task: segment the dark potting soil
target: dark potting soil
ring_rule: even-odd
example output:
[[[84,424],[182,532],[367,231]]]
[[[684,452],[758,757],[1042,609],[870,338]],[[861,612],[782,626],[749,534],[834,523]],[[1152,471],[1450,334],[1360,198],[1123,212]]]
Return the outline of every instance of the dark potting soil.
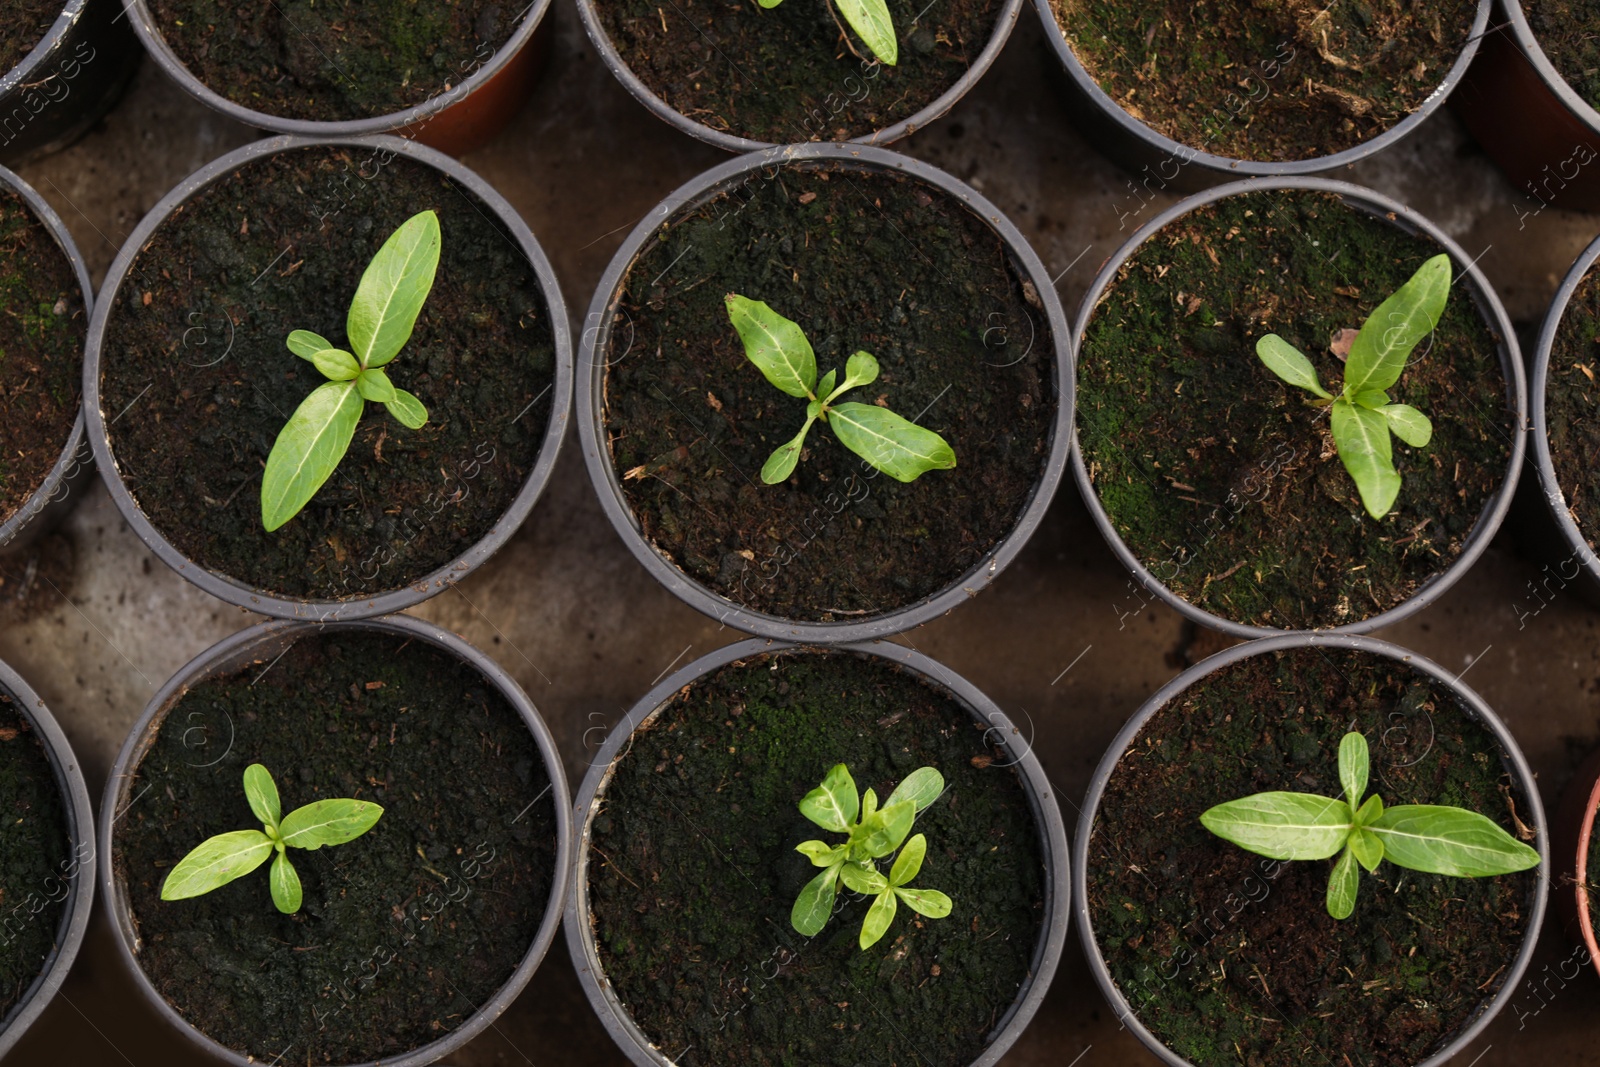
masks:
[[[953,697],[881,661],[851,655],[808,653],[758,657],[725,667],[681,690],[634,738],[616,764],[594,821],[588,871],[593,928],[605,976],[649,1040],[672,1055],[693,1044],[697,1063],[764,1065],[965,1065],[976,1057],[1026,980],[1043,918],[1043,863],[1036,825],[1017,774],[986,741],[985,730]],[[817,870],[793,848],[802,841],[836,838],[801,816],[797,803],[835,763],[846,762],[858,788],[886,798],[901,779],[920,766],[934,766],[946,777],[947,791],[912,827],[928,839],[925,864],[912,885],[948,893],[954,909],[944,920],[924,919],[902,905],[883,940],[861,952],[857,938],[869,901],[849,893],[820,935],[806,939],[789,922],[793,901]]]
[[[614,465],[645,536],[690,577],[743,606],[789,618],[830,621],[883,613],[936,593],[972,569],[1015,527],[1047,460],[1056,405],[1054,345],[1036,295],[991,229],[955,200],[917,181],[874,172],[802,164],[759,175],[668,225],[629,269],[609,338],[605,417]],[[881,365],[880,379],[842,399],[879,403],[945,436],[957,456],[957,466],[902,484],[863,463],[820,422],[813,426],[794,476],[775,487],[759,482],[761,464],[803,424],[805,403],[775,389],[748,359],[723,303],[730,291],[761,301],[802,326],[816,353],[819,378],[861,349],[874,354]]]
[[[686,118],[727,134],[778,144],[823,140],[846,140],[871,134],[911,117],[955,86],[990,42],[1003,0],[944,0],[931,4],[910,0],[886,0],[899,45],[896,66],[881,64],[851,30],[847,41],[831,0],[790,0],[768,10],[754,4],[688,0],[662,8],[651,0],[595,0],[598,18],[625,65],[658,97]]]
[[[1096,310],[1079,353],[1079,444],[1099,498],[1121,538],[1158,581],[1201,608],[1242,624],[1312,629],[1355,622],[1393,608],[1453,562],[1506,474],[1514,422],[1493,334],[1480,317],[1466,284],[1455,284],[1434,337],[1419,344],[1390,396],[1421,410],[1434,424],[1432,441],[1419,450],[1393,440],[1394,463],[1403,480],[1395,505],[1382,521],[1369,517],[1333,445],[1324,410],[1305,405],[1311,395],[1278,379],[1256,356],[1255,342],[1275,332],[1307,354],[1330,393],[1342,388],[1343,365],[1329,347],[1340,329],[1354,329],[1440,247],[1322,193],[1280,191],[1233,196],[1175,220],[1135,251]]]
[[[1356,146],[1388,130],[1417,109],[1442,84],[1468,40],[1479,4],[1476,0],[1448,0],[1428,5],[1401,4],[1398,0],[1334,5],[1310,0],[1052,0],[1058,23],[1086,71],[1115,102],[1137,119],[1183,145],[1220,156],[1257,161],[1292,161],[1327,155]]]
[[[42,741],[6,694],[0,694],[0,1021],[4,1021],[42,971],[57,942],[58,928],[70,885],[63,874],[69,870],[71,843],[58,781]]]
[[[42,41],[64,9],[65,0],[0,0],[0,77],[12,70],[35,47]]]
[[[193,687],[171,708],[127,793],[132,799],[118,825],[113,858],[141,937],[140,965],[155,987],[190,1022],[222,1045],[262,1058],[318,1064],[384,1060],[443,1037],[463,1023],[509,979],[538,932],[556,861],[554,802],[541,756],[520,717],[476,670],[427,644],[390,634],[346,632],[302,637],[284,656]],[[314,800],[343,797],[374,801],[385,809],[374,829],[343,845],[289,852],[305,893],[296,915],[279,914],[269,896],[267,865],[201,897],[169,902],[158,899],[167,871],[191,849],[213,834],[260,827],[243,794],[242,770],[257,761],[273,772],[285,814]]]
[[[493,0],[412,0],[403,4],[348,0],[285,0],[264,4],[219,4],[212,0],[149,0],[155,27],[182,64],[211,90],[239,105],[276,117],[320,121],[350,121],[403,111],[456,87],[483,66],[514,33],[521,5]]]
[[[1087,891],[1097,942],[1117,985],[1143,1023],[1168,1047],[1199,1067],[1225,1064],[1282,1067],[1319,1063],[1409,1067],[1438,1051],[1493,998],[1522,945],[1539,871],[1476,879],[1424,875],[1384,862],[1372,876],[1363,871],[1353,916],[1341,922],[1328,916],[1324,898],[1333,861],[1278,862],[1255,855],[1209,833],[1198,820],[1214,804],[1264,791],[1284,790],[1341,796],[1336,756],[1340,739],[1349,729],[1365,733],[1373,756],[1369,789],[1388,805],[1414,803],[1456,805],[1483,813],[1516,835],[1530,809],[1492,735],[1429,676],[1381,656],[1346,650],[1302,649],[1254,656],[1201,680],[1149,720],[1110,775],[1089,845]]]
[[[1600,19],[1600,3],[1595,0],[1524,0],[1523,8],[1537,43],[1561,76],[1578,95],[1593,107],[1600,108],[1600,40],[1593,31]]]
[[[0,524],[11,518],[41,486],[68,443],[78,414],[82,360],[87,327],[83,293],[72,263],[48,229],[15,191],[0,187],[0,306],[6,313],[0,316]]]
[[[1591,270],[1573,292],[1553,339],[1545,386],[1545,419],[1552,465],[1568,511],[1592,551],[1600,534],[1600,474],[1593,460],[1600,445],[1600,389],[1594,377],[1600,370],[1600,289],[1595,271]]]
[[[555,353],[548,311],[530,263],[481,202],[447,176],[403,158],[342,147],[291,150],[250,162],[179,207],[141,251],[115,294],[102,357],[102,405],[121,476],[145,515],[184,556],[255,589],[313,599],[342,599],[403,587],[451,561],[484,536],[514,499],[538,457],[550,412]],[[325,378],[284,346],[292,329],[310,329],[343,348],[348,305],[368,261],[404,219],[430,207],[439,214],[443,249],[436,279],[409,342],[386,369],[397,386],[415,393],[428,409],[429,422],[410,431],[377,404],[368,404],[345,459],[305,509],[273,534],[261,527],[260,478],[271,447],[290,414]]]

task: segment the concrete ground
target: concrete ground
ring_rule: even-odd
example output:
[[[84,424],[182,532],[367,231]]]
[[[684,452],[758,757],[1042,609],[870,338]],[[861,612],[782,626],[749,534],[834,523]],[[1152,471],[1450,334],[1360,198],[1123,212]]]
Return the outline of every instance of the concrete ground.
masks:
[[[554,729],[575,786],[609,725],[666,670],[737,638],[664,593],[629,556],[594,500],[574,442],[569,440],[551,485],[526,526],[496,558],[460,586],[415,610],[489,650],[525,687]],[[1034,732],[1033,745],[1057,787],[1070,831],[1091,771],[1120,725],[1186,659],[1218,646],[1159,605],[1127,618],[1127,580],[1068,483],[1030,546],[985,595],[904,639],[964,674]],[[0,607],[0,654],[38,688],[77,748],[96,798],[125,734],[161,681],[213,641],[255,620],[196,591],[144,550],[97,485],[58,535],[39,548],[37,579],[25,598]],[[612,79],[587,43],[570,0],[557,0],[553,60],[528,105],[495,143],[465,159],[521,210],[551,257],[576,317],[626,230],[674,186],[726,157],[657,122]],[[1119,224],[1135,201],[1128,180],[1069,126],[1060,103],[1055,64],[1029,9],[995,68],[950,115],[896,146],[972,182],[1012,217],[1054,271],[1069,313],[1119,239]],[[1536,613],[1527,585],[1539,573],[1503,533],[1470,575],[1434,606],[1382,635],[1461,671],[1511,725],[1552,805],[1579,758],[1600,743],[1600,653],[1594,612],[1569,591]],[[1347,175],[1418,207],[1475,254],[1521,326],[1536,322],[1572,258],[1600,229],[1600,218],[1548,209],[1534,216],[1446,111],[1429,120],[1407,144]],[[125,101],[80,145],[22,170],[66,220],[99,281],[123,237],[170,186],[202,164],[256,136],[193,102],[148,63]],[[64,990],[7,1063],[181,1065],[207,1063],[143,1006],[98,922]],[[587,1006],[560,940],[529,988],[493,1028],[454,1058],[456,1064],[619,1065],[624,1062]],[[1074,929],[1061,970],[1039,1015],[1003,1063],[1008,1067],[1108,1067],[1157,1063],[1109,1014],[1083,963]],[[1537,1063],[1600,1064],[1589,1006],[1600,989],[1590,972],[1568,987],[1526,991],[1457,1062],[1481,1067]],[[1549,922],[1535,968],[1568,956],[1572,944]]]

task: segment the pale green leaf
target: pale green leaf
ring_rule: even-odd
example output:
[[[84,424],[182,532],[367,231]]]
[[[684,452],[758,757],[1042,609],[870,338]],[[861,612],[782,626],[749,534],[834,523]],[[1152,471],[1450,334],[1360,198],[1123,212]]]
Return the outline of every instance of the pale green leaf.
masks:
[[[772,310],[767,304],[729,293],[725,299],[730,320],[741,338],[747,357],[775,387],[792,396],[809,397],[816,382],[815,357],[810,343],[799,325]]]
[[[288,336],[286,343],[291,352],[302,359],[313,360],[317,353],[336,348],[332,344],[314,332],[303,330],[294,330]]]
[[[258,829],[230,832],[207,839],[181,859],[168,874],[162,885],[161,900],[173,900],[189,898],[209,892],[256,869],[272,852],[274,847],[270,838]]]
[[[791,924],[799,932],[806,936],[815,936],[823,929],[831,915],[837,892],[837,884],[842,863],[833,865],[819,873],[806,885],[797,898],[791,910]]]
[[[873,866],[856,862],[847,862],[840,871],[841,878],[846,887],[855,892],[869,895],[881,893],[889,888],[889,880]]]
[[[376,803],[345,798],[318,801],[305,805],[289,813],[280,823],[280,833],[286,846],[314,850],[326,845],[339,845],[363,834],[379,821],[384,809]]]
[[[325,483],[346,453],[365,405],[353,381],[324,383],[305,398],[281,430],[268,457],[261,490],[262,522],[268,532],[275,530],[295,516]]]
[[[1384,390],[1372,389],[1348,398],[1354,403],[1360,406],[1375,410],[1380,410],[1390,402],[1390,397]]]
[[[899,783],[892,793],[886,805],[908,800],[913,802],[917,814],[924,810],[941,795],[945,784],[941,772],[930,766],[925,766],[914,771]]]
[[[1427,805],[1400,805],[1389,808],[1368,827],[1383,843],[1385,857],[1399,866],[1424,872],[1463,877],[1477,877],[1505,874],[1527,869],[1539,864],[1539,853],[1516,839],[1484,815],[1455,807]]]
[[[386,403],[386,407],[390,414],[409,429],[419,429],[427,422],[428,416],[427,410],[417,397],[404,390],[396,389],[394,398]]]
[[[778,484],[786,480],[793,472],[798,462],[806,436],[816,419],[816,415],[809,415],[802,427],[795,437],[773,451],[761,469],[760,476],[764,484]]]
[[[387,404],[396,399],[397,391],[383,369],[370,368],[361,372],[356,379],[359,392],[365,400]]]
[[[1418,410],[1408,405],[1400,404],[1390,404],[1379,409],[1386,419],[1392,432],[1409,446],[1420,448],[1426,446],[1432,438],[1432,422]]]
[[[1384,850],[1381,840],[1369,830],[1359,827],[1351,836],[1347,845],[1358,861],[1369,873],[1374,872],[1384,856]]]
[[[1444,311],[1452,279],[1452,270],[1449,255],[1439,254],[1426,261],[1405,284],[1378,306],[1363,324],[1347,355],[1345,375],[1345,395],[1353,397],[1369,390],[1386,389],[1398,380],[1415,345],[1431,333]]]
[[[347,318],[347,333],[356,357],[364,368],[381,367],[393,359],[407,342],[434,281],[442,243],[438,216],[428,209],[411,217],[391,234],[366,267],[351,303]]]
[[[799,803],[799,811],[811,821],[825,829],[836,832],[848,832],[859,812],[859,795],[855,784],[845,764],[841,763],[830,768],[819,786],[810,791]]]
[[[361,369],[355,358],[351,353],[336,348],[327,348],[314,353],[311,360],[321,374],[333,381],[346,381],[356,378]]]
[[[808,403],[808,416],[813,413],[811,409],[815,406],[817,415],[821,410],[821,404],[830,399],[831,395],[848,388],[848,384],[835,388],[835,383],[837,376],[837,370],[830,370],[817,385],[816,392],[817,398]]]
[[[1352,810],[1344,801],[1310,794],[1291,792],[1265,792],[1214,806],[1200,816],[1200,821],[1208,830],[1252,852],[1279,860],[1312,860],[1330,858],[1343,846],[1353,825]]]
[[[1332,397],[1321,384],[1313,366],[1307,357],[1292,345],[1276,334],[1269,334],[1258,339],[1256,346],[1257,355],[1272,372],[1287,383],[1306,390],[1326,399]]]
[[[860,815],[860,820],[864,821],[876,813],[879,807],[875,790],[868,788],[862,793],[862,803]]]
[[[783,0],[758,0],[758,2],[761,7],[769,9],[778,6]]]
[[[859,948],[865,950],[882,938],[894,920],[897,910],[896,893],[891,890],[880,893],[869,908],[859,935]]]
[[[1342,463],[1355,482],[1364,507],[1373,518],[1380,519],[1390,510],[1401,486],[1401,478],[1393,468],[1389,423],[1383,414],[1351,404],[1341,398],[1333,403],[1331,410],[1331,430],[1335,446]]]
[[[1368,826],[1383,814],[1384,808],[1383,800],[1375,793],[1367,799],[1356,813],[1355,821],[1357,826]]]
[[[898,849],[911,829],[915,815],[914,805],[909,801],[902,800],[884,807],[873,815],[871,823],[863,822],[861,827],[860,848],[871,858],[880,858],[888,855]]]
[[[251,763],[243,773],[243,786],[251,810],[262,823],[276,828],[281,818],[281,807],[279,795],[274,780],[266,767],[258,763]]]
[[[1359,884],[1359,869],[1352,849],[1347,846],[1332,870],[1328,884],[1326,904],[1329,915],[1338,920],[1346,919],[1353,913]]]
[[[889,884],[898,887],[906,885],[919,873],[923,864],[927,846],[925,835],[919,833],[911,837],[906,843],[892,866],[889,878]]]
[[[843,403],[832,408],[827,416],[829,424],[842,444],[876,468],[903,482],[911,482],[927,470],[948,469],[956,467],[956,456],[950,446],[939,434],[916,425],[888,409],[862,403]]]
[[[916,912],[929,918],[936,919],[947,917],[952,909],[953,903],[947,895],[939,891],[932,890],[905,888],[895,888],[895,894]]]
[[[879,60],[890,66],[897,65],[898,47],[890,13],[885,0],[834,0],[837,7],[851,27]]]
[[[873,355],[864,351],[858,351],[849,357],[846,368],[846,378],[839,391],[869,384],[878,378],[880,371],[878,362]]]
[[[816,867],[828,867],[842,861],[845,857],[846,849],[842,846],[831,846],[824,842],[815,840],[804,842],[797,846],[795,850],[807,856]]]
[[[283,914],[293,914],[298,912],[302,903],[302,886],[297,872],[284,852],[279,852],[274,858],[269,874],[271,896],[277,909]]]
[[[1338,766],[1342,785],[1351,810],[1356,811],[1361,804],[1367,788],[1370,767],[1368,746],[1365,738],[1361,733],[1352,731],[1345,734],[1340,743],[1338,755]]]

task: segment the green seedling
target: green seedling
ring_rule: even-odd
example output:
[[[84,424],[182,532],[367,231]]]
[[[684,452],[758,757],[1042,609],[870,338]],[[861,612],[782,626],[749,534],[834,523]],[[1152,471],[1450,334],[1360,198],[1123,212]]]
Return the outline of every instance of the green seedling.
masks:
[[[890,13],[885,0],[837,0],[837,5],[845,19],[879,61],[891,66],[897,65],[898,45]],[[757,0],[761,7],[768,9],[775,8],[783,0]],[[831,9],[834,0],[823,0]]]
[[[1316,395],[1311,406],[1330,407],[1330,426],[1336,452],[1355,483],[1366,511],[1377,520],[1389,512],[1402,483],[1393,465],[1391,433],[1412,447],[1425,448],[1432,436],[1432,422],[1413,406],[1393,403],[1386,391],[1398,381],[1415,346],[1433,331],[1445,308],[1453,276],[1449,256],[1440,253],[1425,262],[1406,283],[1380,304],[1363,323],[1347,353],[1343,388],[1337,398],[1323,388],[1309,359],[1277,334],[1268,334],[1257,340],[1256,351],[1263,363],[1282,380]]]
[[[725,299],[730,319],[741,339],[747,357],[775,387],[789,395],[809,400],[806,421],[794,438],[774,451],[762,467],[761,478],[765,484],[777,484],[788,478],[797,465],[806,436],[818,419],[829,425],[841,443],[872,466],[903,482],[911,482],[928,470],[955,468],[956,456],[948,443],[940,436],[878,405],[835,401],[844,392],[878,379],[879,366],[874,356],[860,350],[848,358],[844,380],[835,385],[837,371],[829,371],[818,386],[816,362],[811,345],[798,324],[774,312],[767,304],[730,293]]]
[[[846,842],[834,846],[818,840],[803,842],[796,848],[822,870],[800,893],[791,911],[791,924],[806,937],[818,935],[832,915],[839,885],[874,897],[858,937],[862,951],[879,941],[893,921],[901,901],[917,913],[936,920],[948,916],[953,903],[943,892],[909,887],[908,883],[920,872],[927,849],[926,837],[920,833],[906,840],[915,818],[944,791],[943,776],[932,767],[922,767],[903,779],[880,809],[873,789],[860,796],[845,764],[838,764],[799,803],[800,812],[823,829],[848,835]],[[905,843],[886,877],[875,862],[898,850]]]
[[[429,209],[410,218],[391,234],[365,269],[348,309],[346,331],[354,352],[339,349],[311,330],[294,330],[285,342],[292,353],[312,363],[329,381],[317,387],[302,402],[277,436],[266,463],[261,493],[262,520],[266,531],[276,530],[300,512],[332,474],[347,451],[367,401],[385,404],[390,414],[409,429],[419,429],[427,422],[428,412],[415,395],[395,387],[382,368],[393,360],[408,340],[433,283],[442,246],[438,216]]]
[[[1484,877],[1511,873],[1537,866],[1540,853],[1516,839],[1486,816],[1454,806],[1402,805],[1386,808],[1377,794],[1365,799],[1369,769],[1369,749],[1363,734],[1350,732],[1342,738],[1337,761],[1345,799],[1293,792],[1267,792],[1220,804],[1200,815],[1200,822],[1211,832],[1247,850],[1277,860],[1320,860],[1340,855],[1330,875],[1326,904],[1331,917],[1344,920],[1353,913],[1359,879],[1358,864],[1372,874],[1383,859],[1410,870],[1459,877]]]
[[[269,878],[271,898],[279,911],[287,915],[297,913],[302,903],[302,884],[286,853],[288,848],[316,849],[348,842],[369,830],[383,814],[383,808],[375,803],[351,799],[331,799],[313,802],[282,816],[279,795],[271,774],[262,764],[250,764],[243,773],[244,791],[252,811],[263,825],[261,830],[239,830],[211,837],[192,850],[169,873],[162,886],[161,900],[177,900],[203,895],[256,869],[275,852]]]

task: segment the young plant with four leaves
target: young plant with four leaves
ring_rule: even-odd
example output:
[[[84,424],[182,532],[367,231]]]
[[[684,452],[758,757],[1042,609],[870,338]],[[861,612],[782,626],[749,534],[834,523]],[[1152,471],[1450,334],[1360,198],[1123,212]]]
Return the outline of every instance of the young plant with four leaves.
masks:
[[[887,3],[883,0],[837,0],[837,5],[847,21],[878,60],[889,66],[897,65],[898,44]],[[776,8],[783,0],[757,0],[761,7],[767,9]],[[821,0],[831,8],[835,0]]]
[[[1277,860],[1319,860],[1339,856],[1330,876],[1326,901],[1329,914],[1339,920],[1353,913],[1359,880],[1358,865],[1372,874],[1384,858],[1398,866],[1422,872],[1459,877],[1483,877],[1518,872],[1538,865],[1540,853],[1514,838],[1486,816],[1454,806],[1402,805],[1386,808],[1377,794],[1365,799],[1369,769],[1369,749],[1363,734],[1349,731],[1341,740],[1337,761],[1344,799],[1294,792],[1265,792],[1214,806],[1200,816],[1201,823],[1213,833],[1249,851]]]
[[[788,478],[797,465],[806,436],[818,419],[829,425],[841,443],[872,466],[903,482],[911,482],[928,470],[955,468],[956,456],[948,443],[938,435],[881,406],[851,402],[835,403],[840,394],[878,379],[879,366],[874,356],[862,350],[848,357],[844,380],[836,384],[837,370],[830,370],[818,384],[814,352],[800,325],[774,312],[767,304],[730,293],[725,299],[729,316],[743,343],[747,357],[775,387],[789,395],[808,400],[806,421],[795,438],[776,449],[763,465],[760,477],[765,484],[776,484]]]
[[[244,792],[253,813],[262,823],[262,830],[239,830],[211,837],[189,852],[168,874],[161,889],[162,900],[177,900],[203,895],[254,870],[274,854],[269,880],[271,897],[279,912],[295,914],[302,905],[302,889],[299,877],[288,857],[287,848],[313,849],[346,843],[372,829],[384,812],[377,803],[350,799],[331,799],[311,802],[282,817],[278,791],[270,773],[262,764],[250,764],[243,773]]]
[[[893,922],[900,900],[920,914],[933,919],[948,917],[953,903],[942,891],[911,888],[908,884],[920,871],[927,849],[926,836],[920,833],[906,840],[916,815],[929,806],[944,790],[943,776],[933,767],[922,767],[903,779],[880,809],[872,788],[860,796],[845,764],[838,764],[799,802],[800,812],[823,829],[849,835],[846,841],[835,846],[819,840],[805,841],[796,848],[823,870],[801,891],[791,911],[791,924],[806,937],[818,935],[832,915],[839,885],[875,898],[866,915],[858,939],[863,951],[878,941]],[[875,862],[893,853],[905,843],[886,877]]]
[[[1337,454],[1355,483],[1366,511],[1377,520],[1389,513],[1402,482],[1393,465],[1391,433],[1412,447],[1425,448],[1432,436],[1432,422],[1413,406],[1393,403],[1387,392],[1399,379],[1416,344],[1432,333],[1445,308],[1453,276],[1449,255],[1439,254],[1426,261],[1404,285],[1382,302],[1362,324],[1346,356],[1343,389],[1334,397],[1320,383],[1313,365],[1304,354],[1275,333],[1259,338],[1255,350],[1264,364],[1280,378],[1317,396],[1309,405],[1330,408],[1330,427]]]
[[[261,492],[262,522],[268,532],[276,530],[299,513],[328,479],[345,455],[367,401],[382,403],[397,420],[410,429],[422,428],[429,412],[415,396],[394,386],[384,370],[406,344],[434,281],[441,248],[441,234],[437,215],[429,209],[410,218],[391,234],[366,267],[347,313],[346,333],[354,352],[339,349],[311,330],[295,330],[286,338],[289,351],[313,364],[327,380],[304,399],[278,435],[267,460]]]

